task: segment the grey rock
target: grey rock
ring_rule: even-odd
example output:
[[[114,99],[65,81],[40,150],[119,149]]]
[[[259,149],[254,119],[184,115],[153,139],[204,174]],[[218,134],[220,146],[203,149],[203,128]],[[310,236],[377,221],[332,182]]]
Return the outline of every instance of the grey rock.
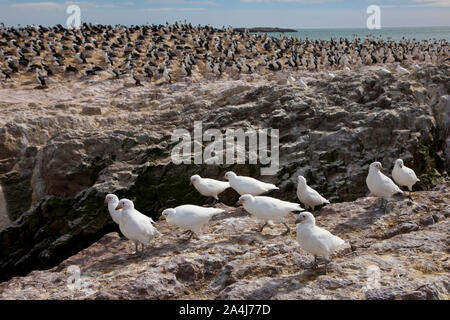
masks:
[[[92,106],[84,106],[81,111],[81,114],[84,115],[92,116],[95,115],[101,115],[102,113],[102,111],[100,107]]]
[[[385,214],[370,199],[358,200],[367,194],[365,180],[369,163],[380,160],[390,173],[396,158],[408,159],[408,166],[413,167],[421,180],[414,190],[430,190],[448,177],[450,139],[448,133],[448,66],[444,64],[427,66],[407,79],[374,76],[372,71],[363,68],[351,74],[339,73],[333,81],[326,81],[312,74],[308,90],[300,90],[296,87],[277,84],[278,79],[269,80],[258,78],[200,83],[185,83],[174,86],[150,86],[107,91],[103,84],[90,83],[85,96],[69,100],[49,94],[47,103],[30,108],[22,103],[9,104],[0,115],[0,178],[10,224],[0,232],[0,280],[26,274],[35,269],[49,269],[89,246],[106,234],[117,230],[103,203],[105,194],[111,192],[134,199],[138,210],[156,219],[164,208],[189,203],[203,205],[209,201],[186,182],[193,173],[219,179],[229,170],[262,179],[280,186],[271,196],[297,202],[295,180],[299,174],[306,176],[310,185],[333,202],[345,202],[346,210],[354,210],[359,215],[330,225],[345,233],[363,229],[364,236],[357,235],[351,242],[357,252],[360,246],[372,247],[376,252],[388,252],[397,248],[408,251],[406,238],[419,250],[432,252],[441,240],[442,226],[450,214],[450,207],[433,200],[425,202],[429,209],[409,205],[404,201],[388,204]],[[273,128],[280,130],[280,169],[277,175],[265,178],[260,175],[260,165],[211,166],[190,164],[175,166],[170,160],[170,153],[175,144],[171,140],[172,132],[179,127],[192,131],[194,121],[201,121],[209,128],[242,128],[246,129]],[[247,246],[263,246],[267,238],[242,231],[231,236],[236,245],[224,249],[224,254],[241,254]],[[283,265],[283,253],[279,246],[266,250],[267,258],[280,257],[271,262]],[[221,201],[227,205],[234,205],[239,197],[232,189],[221,195]],[[280,273],[280,265],[269,266],[262,264],[261,274],[275,276]],[[425,226],[419,220],[432,215],[439,217],[434,224]],[[414,237],[435,231],[430,244]],[[325,206],[326,217],[334,215]],[[298,296],[307,297],[308,293],[298,291]],[[240,274],[240,268],[235,268],[232,275]],[[410,212],[412,217],[405,217],[401,212]],[[217,266],[211,273],[223,270]],[[62,85],[61,90],[73,90]],[[310,259],[298,259],[306,264]],[[204,274],[202,279],[212,276]]]

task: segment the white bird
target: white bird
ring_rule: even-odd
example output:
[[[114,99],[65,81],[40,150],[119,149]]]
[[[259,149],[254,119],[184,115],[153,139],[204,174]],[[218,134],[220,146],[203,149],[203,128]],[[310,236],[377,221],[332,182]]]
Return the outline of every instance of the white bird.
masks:
[[[315,217],[309,212],[301,212],[295,223],[297,224],[296,231],[296,239],[303,249],[314,255],[314,261],[312,268],[317,267],[317,256],[322,256],[326,259],[325,264],[325,274],[327,271],[327,267],[331,254],[337,250],[344,248],[347,244],[344,240],[332,234],[328,231],[315,225]]]
[[[138,243],[141,243],[142,247],[142,255],[144,252],[144,246],[146,245],[154,238],[161,233],[153,226],[153,220],[147,216],[141,213],[134,208],[134,204],[131,200],[125,199],[121,199],[115,209],[116,210],[122,209],[121,213],[121,217],[119,227],[121,231],[127,238],[135,243],[136,249],[136,254],[139,253],[138,248]]]
[[[391,197],[395,194],[399,193],[403,194],[400,188],[388,177],[384,175],[381,171],[383,168],[380,162],[373,162],[370,166],[368,175],[366,179],[366,183],[372,195],[379,197],[381,197],[386,200]]]
[[[287,82],[289,84],[294,84],[296,83],[296,79],[292,76],[289,76]]]
[[[332,73],[327,73],[327,76],[330,80],[335,78],[335,75]]]
[[[394,180],[398,185],[403,186],[407,186],[410,192],[412,191],[412,187],[416,182],[420,181],[413,170],[405,166],[402,159],[398,159],[395,161],[395,165],[392,172],[392,176]]]
[[[202,178],[198,175],[193,175],[190,179],[191,183],[199,192],[201,194],[208,197],[213,197],[217,201],[219,200],[218,195],[231,186],[228,182],[226,182],[208,178]]]
[[[399,73],[403,75],[406,74],[410,74],[410,72],[408,70],[404,68],[399,65],[397,65],[396,70]]]
[[[262,232],[264,228],[269,221],[274,221],[283,223],[286,227],[286,231],[281,235],[287,235],[290,231],[289,226],[285,223],[284,218],[290,213],[296,211],[305,211],[299,204],[280,200],[275,198],[264,196],[253,196],[249,194],[245,194],[240,197],[238,203],[243,205],[245,210],[259,219],[265,221],[265,222],[258,232]]]
[[[230,171],[225,174],[224,178],[228,180],[231,187],[239,193],[240,195],[249,194],[256,196],[270,191],[280,189],[274,185],[269,183],[265,183],[250,177],[244,176],[237,176],[234,172]]]
[[[307,83],[302,79],[299,79],[298,82],[299,86],[306,88],[308,87]]]
[[[306,179],[302,176],[298,176],[297,181],[298,184],[297,189],[297,195],[299,200],[304,204],[307,209],[310,208],[314,211],[315,206],[321,205],[324,204],[329,204],[330,202],[319,194],[316,190],[307,185]]]
[[[116,210],[116,208],[119,202],[119,198],[116,195],[112,194],[107,194],[105,198],[105,201],[108,205],[108,210],[111,216],[111,217],[115,223],[120,224],[121,216],[121,211]]]
[[[185,241],[189,241],[195,233],[198,233],[203,226],[208,223],[213,216],[220,213],[225,212],[225,210],[214,208],[210,208],[202,207],[194,205],[182,205],[175,208],[170,208],[166,209],[162,212],[162,216],[169,224],[174,225],[178,227],[183,229],[187,229],[190,234],[189,238]]]
[[[392,73],[388,70],[384,68],[380,68],[378,71],[378,73],[382,74],[383,75],[387,75]]]

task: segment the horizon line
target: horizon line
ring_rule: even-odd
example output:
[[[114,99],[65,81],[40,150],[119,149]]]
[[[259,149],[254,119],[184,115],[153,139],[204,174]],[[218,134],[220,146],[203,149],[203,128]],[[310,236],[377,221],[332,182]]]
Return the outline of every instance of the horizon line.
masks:
[[[297,31],[302,30],[306,30],[321,29],[325,30],[336,29],[356,29],[372,31],[379,31],[388,28],[397,29],[404,28],[450,28],[450,25],[437,25],[415,26],[385,26],[380,29],[375,29],[371,30],[366,27],[361,26],[347,27],[279,27],[257,26],[241,26],[237,27],[230,25],[224,25],[221,27],[215,27],[210,24],[195,24],[190,22],[186,22],[186,24],[190,24],[194,26],[208,26],[213,27],[218,29],[231,27],[234,29],[242,29],[265,28],[292,29]],[[109,26],[118,25],[125,26],[130,25],[136,26],[153,25],[164,25],[167,23],[151,24],[146,23],[138,24],[120,24],[122,23],[114,24],[104,24],[93,22],[85,21],[81,23],[84,23],[96,25],[111,25]],[[24,24],[18,23],[14,25],[8,25],[11,27],[21,25],[21,27],[36,26],[40,26],[35,24]],[[184,22],[180,21],[174,21],[168,25],[172,25],[178,22],[184,24]],[[58,23],[53,25],[47,25],[47,27],[54,27],[59,24],[62,25],[62,23]],[[4,22],[0,21],[0,23],[8,27]],[[294,33],[292,32],[283,32],[286,33]]]

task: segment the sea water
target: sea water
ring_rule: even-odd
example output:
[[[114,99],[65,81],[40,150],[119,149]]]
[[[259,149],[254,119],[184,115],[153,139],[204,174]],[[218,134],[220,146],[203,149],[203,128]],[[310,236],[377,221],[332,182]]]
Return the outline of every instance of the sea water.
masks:
[[[286,37],[297,37],[303,40],[307,38],[310,40],[326,40],[342,38],[352,39],[356,36],[362,39],[368,36],[370,36],[376,39],[380,37],[386,40],[390,40],[399,41],[403,39],[410,40],[414,39],[419,41],[426,40],[450,40],[450,27],[421,27],[399,28],[385,28],[370,30],[366,28],[357,29],[347,28],[325,29],[300,29],[296,32],[278,33],[268,33],[268,35],[279,38],[282,35]]]

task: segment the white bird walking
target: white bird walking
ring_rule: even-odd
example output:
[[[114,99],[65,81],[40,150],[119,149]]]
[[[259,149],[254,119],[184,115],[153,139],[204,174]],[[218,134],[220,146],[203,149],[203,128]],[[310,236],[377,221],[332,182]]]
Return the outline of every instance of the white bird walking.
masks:
[[[108,210],[110,214],[111,217],[115,223],[120,224],[121,214],[121,212],[117,210],[116,209],[117,206],[119,202],[119,198],[116,195],[112,194],[107,194],[105,198],[105,201],[108,205]]]
[[[411,74],[410,73],[407,69],[404,68],[399,65],[397,65],[396,70],[399,74],[403,75],[407,74]]]
[[[139,254],[138,247],[138,243],[141,243],[142,247],[142,255],[144,252],[144,246],[146,245],[154,238],[161,233],[153,226],[154,221],[152,219],[136,210],[132,201],[127,199],[121,199],[115,209],[116,210],[122,209],[121,213],[121,217],[119,227],[121,231],[127,238],[135,243],[136,249],[136,254]]]
[[[290,231],[289,226],[285,223],[284,218],[290,213],[296,211],[304,211],[305,209],[301,208],[300,204],[283,201],[275,198],[263,196],[253,196],[249,194],[240,196],[238,203],[243,205],[245,210],[259,219],[260,219],[266,222],[263,225],[259,230],[261,233],[269,221],[274,221],[283,223],[286,227],[286,231],[281,235],[287,235]]]
[[[381,171],[383,168],[380,162],[373,162],[370,166],[368,175],[366,179],[366,183],[372,195],[379,197],[381,197],[386,200],[393,196],[395,194],[399,193],[404,194],[401,190],[391,179],[384,175]]]
[[[413,170],[405,166],[402,159],[398,159],[395,161],[395,165],[392,172],[392,176],[394,180],[398,185],[403,186],[407,186],[410,192],[412,191],[412,187],[416,182],[420,181]]]
[[[287,84],[290,85],[295,85],[297,81],[293,76],[289,76],[287,80]]]
[[[378,73],[382,75],[387,75],[392,73],[388,70],[384,68],[380,68],[378,71]]]
[[[300,78],[298,81],[298,85],[302,87],[307,88],[308,86],[306,82],[302,79]]]
[[[317,191],[307,185],[306,179],[302,176],[298,176],[297,181],[298,185],[297,190],[297,195],[300,201],[304,204],[307,209],[310,208],[314,211],[315,206],[321,205],[324,204],[329,204],[330,202],[319,194]]]
[[[213,197],[217,201],[219,200],[218,195],[231,186],[228,182],[226,182],[208,178],[203,178],[198,175],[193,175],[190,179],[191,183],[199,192],[201,194],[208,197]]]
[[[262,182],[253,178],[245,176],[237,176],[234,172],[230,171],[225,174],[225,178],[229,181],[230,186],[235,190],[241,195],[249,194],[255,196],[268,192],[272,190],[280,189],[273,184]]]
[[[317,256],[323,256],[325,259],[325,274],[327,271],[327,266],[330,260],[330,255],[336,251],[347,246],[347,243],[342,239],[332,234],[328,231],[315,225],[315,217],[309,212],[301,212],[295,223],[297,224],[296,231],[296,237],[297,241],[302,247],[306,251],[314,255],[314,261],[312,268],[317,267]]]
[[[186,242],[190,240],[194,234],[198,233],[203,226],[208,223],[213,216],[220,213],[225,212],[225,210],[214,208],[210,208],[202,207],[194,205],[182,205],[175,208],[170,208],[166,209],[162,212],[162,216],[169,224],[174,225],[178,227],[183,229],[187,229],[190,234],[189,238],[186,239]]]

